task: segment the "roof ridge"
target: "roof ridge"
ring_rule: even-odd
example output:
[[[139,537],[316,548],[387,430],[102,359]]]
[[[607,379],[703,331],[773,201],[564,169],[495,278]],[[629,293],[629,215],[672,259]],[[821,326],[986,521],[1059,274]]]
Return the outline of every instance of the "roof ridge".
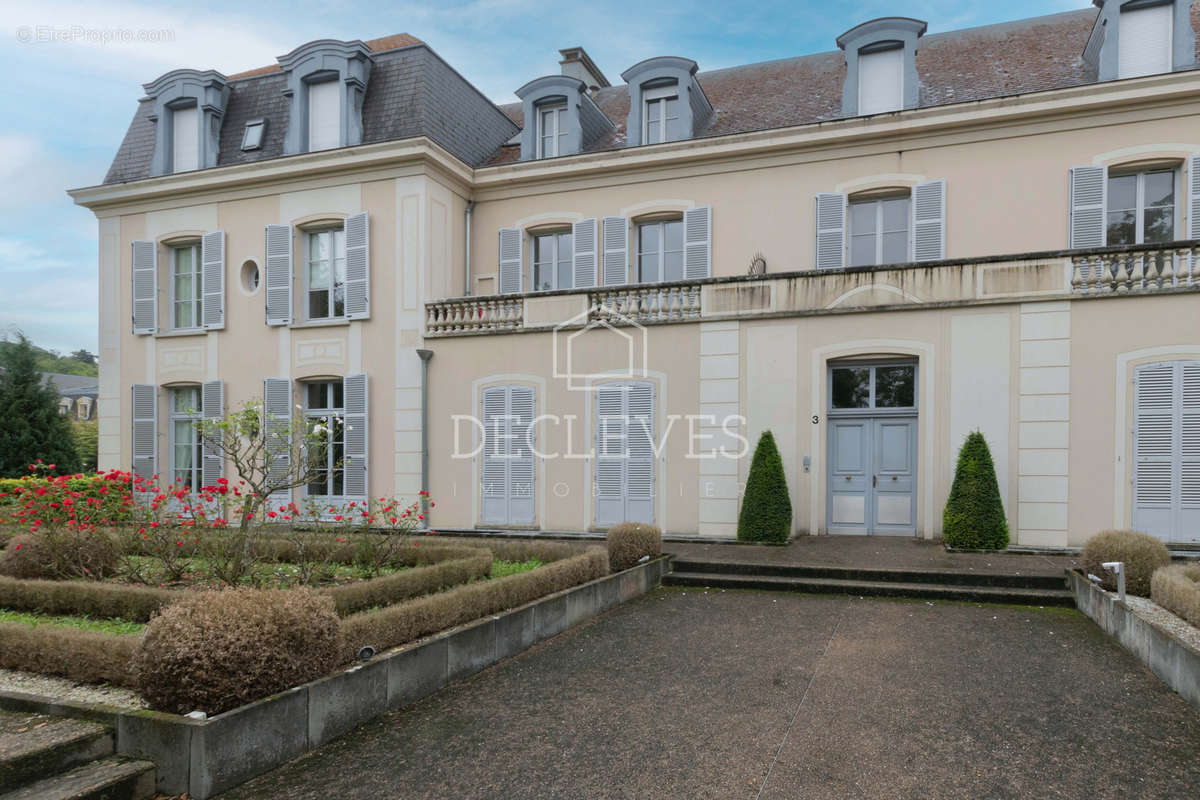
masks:
[[[372,53],[377,53],[417,45],[425,45],[422,40],[405,32],[401,32],[369,40],[363,42]],[[249,78],[282,72],[278,64],[273,64],[247,70],[227,76],[228,81]]]

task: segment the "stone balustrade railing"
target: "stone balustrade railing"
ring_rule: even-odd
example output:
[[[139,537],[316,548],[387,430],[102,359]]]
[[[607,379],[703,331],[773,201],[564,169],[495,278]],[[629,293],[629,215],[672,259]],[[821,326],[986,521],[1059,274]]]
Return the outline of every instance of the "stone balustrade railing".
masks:
[[[1200,248],[1193,244],[1186,246],[1153,246],[1142,249],[1126,249],[1116,252],[1091,252],[1072,256],[1071,292],[1078,294],[1116,294],[1158,291],[1200,285]]]
[[[468,332],[484,332],[510,330],[522,327],[524,306],[522,297],[503,298],[487,297],[483,298],[465,298],[426,303],[426,333],[431,335]]]
[[[638,286],[616,287],[594,290],[589,293],[589,320],[606,320],[615,324],[632,321],[639,322],[679,321],[699,318],[701,314],[701,284],[695,283],[686,285],[674,284],[660,286]]]

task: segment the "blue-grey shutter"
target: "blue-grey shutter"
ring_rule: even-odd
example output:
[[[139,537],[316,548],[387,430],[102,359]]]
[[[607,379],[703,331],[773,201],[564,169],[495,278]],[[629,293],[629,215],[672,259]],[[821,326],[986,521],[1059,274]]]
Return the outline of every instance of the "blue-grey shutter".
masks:
[[[1174,524],[1174,490],[1176,463],[1174,430],[1177,404],[1176,381],[1176,364],[1170,361],[1139,366],[1135,371],[1134,424],[1134,468],[1132,525],[1137,530],[1168,540]]]
[[[522,257],[523,231],[518,228],[502,228],[499,232],[499,292],[503,294],[522,292]]]
[[[936,180],[916,185],[913,190],[912,203],[912,235],[913,239],[912,258],[916,262],[941,260],[945,258],[946,212],[946,184],[944,180]]]
[[[481,420],[483,424],[483,446],[481,454],[481,523],[507,524],[507,473],[506,466],[507,450],[506,439],[508,428],[507,419],[507,386],[484,388],[481,399]]]
[[[829,193],[818,193],[816,197],[816,232],[815,265],[817,269],[839,269],[845,267],[845,232],[846,198],[845,194]]]
[[[293,239],[291,225],[266,225],[265,238],[265,286],[266,324],[273,326],[290,325],[292,316],[293,254]]]
[[[157,245],[154,241],[136,240],[132,242],[132,286],[133,330],[134,334],[152,334],[156,332],[157,323]]]
[[[146,481],[152,481],[157,474],[157,434],[158,430],[157,409],[157,387],[150,384],[133,384],[132,389],[132,470],[134,475]],[[146,495],[138,495],[142,499],[146,499]]]
[[[595,521],[598,527],[608,527],[625,521],[625,477],[624,473],[626,436],[624,392],[625,384],[604,384],[597,389],[597,412],[595,446]]]
[[[633,383],[625,393],[626,408],[628,456],[626,466],[626,505],[625,520],[650,524],[654,523],[654,452],[655,448],[654,397],[653,386],[649,383]]]
[[[684,262],[683,277],[687,280],[698,280],[711,277],[711,206],[702,206],[685,211],[683,220],[684,236]]]
[[[1174,539],[1192,543],[1200,542],[1200,361],[1187,361],[1180,365],[1180,380],[1181,384],[1179,421],[1180,431],[1180,509]]]
[[[287,482],[291,467],[293,415],[291,381],[286,378],[264,378],[263,409],[266,467],[267,477],[272,484]],[[291,500],[291,489],[278,489],[268,496],[268,509],[277,511],[279,506],[286,506]]]
[[[574,223],[573,228],[573,267],[574,287],[579,289],[596,286],[597,270],[597,218],[588,218]]]
[[[365,503],[369,497],[369,388],[368,377],[364,372],[346,376],[343,381],[344,411],[344,493],[347,499]]]
[[[1107,182],[1107,168],[1102,166],[1089,166],[1074,166],[1070,170],[1070,208],[1069,247],[1073,249],[1103,247],[1106,243],[1105,214]]]
[[[535,464],[533,454],[533,436],[532,423],[534,415],[534,390],[529,386],[510,386],[508,391],[509,399],[508,405],[509,429],[507,469],[508,522],[514,525],[531,525],[534,520],[534,498]]]
[[[367,319],[370,314],[369,299],[370,283],[369,234],[369,220],[366,211],[347,217],[344,228],[346,257],[346,283],[345,306],[346,316],[351,319]]]
[[[226,261],[226,237],[224,231],[215,231],[204,235],[201,240],[202,323],[205,329],[223,329],[225,325],[225,283]]]
[[[201,482],[203,487],[213,486],[219,478],[224,477],[224,457],[222,451],[207,437],[214,437],[220,440],[222,431],[214,425],[205,425],[206,437],[202,444]],[[201,417],[207,423],[219,422],[224,416],[224,402],[223,381],[216,380],[203,383],[201,390]]]
[[[628,277],[628,220],[624,217],[603,217],[602,224],[603,260],[602,281],[603,285],[621,285],[627,283]]]
[[[1200,155],[1194,155],[1188,161],[1188,205],[1189,231],[1188,238],[1195,239],[1200,239]],[[1200,264],[1195,264],[1192,269],[1200,268]]]

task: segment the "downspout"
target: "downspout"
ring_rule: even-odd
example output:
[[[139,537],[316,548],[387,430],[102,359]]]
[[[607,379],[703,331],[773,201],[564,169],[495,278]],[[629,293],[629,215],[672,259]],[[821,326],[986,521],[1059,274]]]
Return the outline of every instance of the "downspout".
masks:
[[[470,281],[471,281],[471,234],[473,209],[475,204],[473,200],[468,200],[465,209],[465,259],[464,296],[468,296],[472,294]]]
[[[429,482],[428,409],[428,370],[429,362],[433,355],[432,351],[425,349],[419,349],[416,352],[421,361],[421,492],[420,499],[421,513],[424,518],[423,530],[430,530],[429,496],[428,492]]]

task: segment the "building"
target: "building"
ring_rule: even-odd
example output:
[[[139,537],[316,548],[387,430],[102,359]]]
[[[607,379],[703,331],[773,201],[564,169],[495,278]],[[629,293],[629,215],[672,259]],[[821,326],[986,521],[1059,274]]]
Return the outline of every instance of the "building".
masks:
[[[95,377],[55,373],[42,373],[42,385],[53,386],[59,397],[58,408],[60,414],[81,421],[88,421],[96,419],[96,413],[98,394],[98,383]]]
[[[343,415],[348,426],[321,481],[301,490],[336,501],[431,490],[436,528],[595,532],[623,519],[655,521],[669,536],[733,537],[749,457],[739,457],[768,428],[777,437],[792,495],[796,532],[937,536],[960,442],[976,428],[990,441],[1014,543],[1035,546],[1079,545],[1097,529],[1135,526],[1171,542],[1200,541],[1200,70],[1196,70],[1200,2],[1097,2],[1095,8],[935,35],[919,20],[883,17],[850,28],[829,52],[706,72],[686,57],[656,56],[628,67],[614,85],[579,47],[562,50],[562,71],[517,88],[518,103],[497,107],[417,38],[311,42],[248,74],[177,69],[149,83],[104,184],[71,192],[100,219],[100,464],[207,483],[226,469],[189,439],[191,414],[212,415],[245,398],[265,395],[268,414]]]

